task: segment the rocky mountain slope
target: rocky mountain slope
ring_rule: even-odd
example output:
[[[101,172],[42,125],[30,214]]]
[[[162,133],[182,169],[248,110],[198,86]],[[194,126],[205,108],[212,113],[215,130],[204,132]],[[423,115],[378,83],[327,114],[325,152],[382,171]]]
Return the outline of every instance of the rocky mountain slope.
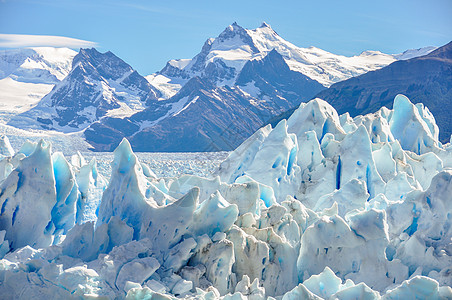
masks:
[[[423,103],[435,117],[438,125],[441,130],[439,139],[443,142],[448,142],[452,133],[452,118],[450,112],[452,108],[452,42],[439,48],[425,56],[395,62],[384,68],[334,84],[328,89],[321,92],[316,96],[329,102],[341,113],[349,112],[351,116],[372,112],[382,105],[392,109],[392,99],[398,94],[405,94],[415,103]]]
[[[101,118],[106,116],[125,117],[143,109],[152,101],[157,99],[159,94],[149,83],[130,66],[111,52],[101,53],[94,49],[81,49],[72,62],[72,68],[68,75],[53,88],[51,92],[42,99],[36,107],[12,118],[8,124],[15,127],[54,130],[65,132],[73,132],[82,130]]]
[[[147,77],[149,81],[165,95],[173,95],[191,78],[195,76],[208,78],[218,86],[231,85],[236,84],[237,76],[248,61],[265,56],[274,49],[281,54],[286,62],[292,70],[299,72],[327,87],[334,83],[383,67],[396,60],[396,56],[382,53],[378,51],[366,51],[357,56],[349,57],[334,54],[314,47],[302,48],[296,46],[280,37],[268,24],[263,23],[261,27],[252,30],[244,28],[234,22],[224,30],[218,37],[208,39],[202,48],[201,52],[191,59],[170,60],[160,72]],[[415,51],[410,55],[414,55],[419,51]]]
[[[95,123],[85,131],[85,138],[98,150],[113,150],[113,146],[120,142],[124,136],[128,137],[134,148],[138,151],[206,151],[231,150],[235,148],[264,123],[268,119],[300,103],[309,99],[317,92],[323,89],[322,85],[302,74],[291,70],[278,52],[272,50],[266,57],[247,62],[237,77],[237,85],[231,86],[216,86],[213,82],[206,78],[196,76],[189,80],[176,95],[167,100],[154,102],[146,109],[127,118],[107,118]]]

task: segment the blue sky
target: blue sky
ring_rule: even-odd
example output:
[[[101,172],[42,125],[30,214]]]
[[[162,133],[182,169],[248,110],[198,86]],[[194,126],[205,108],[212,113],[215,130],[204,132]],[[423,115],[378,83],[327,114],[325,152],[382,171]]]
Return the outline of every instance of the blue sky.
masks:
[[[0,0],[0,35],[0,47],[15,47],[32,43],[36,44],[36,40],[26,36],[7,36],[3,34],[41,35],[70,37],[60,43],[74,47],[96,46],[100,51],[110,50],[135,68],[144,76],[161,69],[169,59],[180,58],[190,58],[198,53],[207,38],[216,36],[234,21],[246,28],[256,28],[264,21],[271,25],[276,32],[285,39],[300,47],[314,46],[335,53],[350,56],[366,50],[379,50],[386,53],[398,53],[410,48],[417,48],[425,46],[440,46],[452,40],[452,0],[436,0],[422,1],[418,0],[340,1],[313,0],[309,1],[246,1],[242,0],[212,1],[96,0]],[[40,45],[47,44],[54,46],[59,42],[51,43],[51,39],[42,37]],[[14,42],[7,43],[8,38],[14,37]]]

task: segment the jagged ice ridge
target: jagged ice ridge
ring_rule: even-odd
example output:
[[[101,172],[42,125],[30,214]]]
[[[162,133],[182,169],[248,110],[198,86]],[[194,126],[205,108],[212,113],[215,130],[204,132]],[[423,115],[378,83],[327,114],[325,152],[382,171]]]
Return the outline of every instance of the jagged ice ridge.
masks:
[[[108,184],[97,171],[96,160],[86,163],[81,155],[75,155],[69,163],[60,153],[53,153],[48,142],[26,143],[15,155],[6,137],[1,140],[0,185],[0,294],[6,298],[92,298],[171,299],[181,297],[195,299],[407,299],[412,298],[451,299],[452,231],[452,145],[438,143],[438,128],[429,110],[421,104],[413,105],[405,96],[395,97],[393,110],[383,108],[373,114],[352,118],[347,114],[339,116],[329,104],[318,98],[302,104],[289,119],[281,121],[275,128],[264,126],[228,156],[214,175],[208,178],[186,175],[175,178],[158,178],[148,166],[139,162],[126,139],[114,151],[111,177]]]

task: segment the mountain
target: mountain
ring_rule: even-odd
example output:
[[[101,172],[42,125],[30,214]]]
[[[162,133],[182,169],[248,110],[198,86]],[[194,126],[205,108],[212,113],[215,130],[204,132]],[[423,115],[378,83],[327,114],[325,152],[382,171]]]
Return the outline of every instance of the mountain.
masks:
[[[64,132],[80,131],[105,116],[125,117],[144,109],[148,103],[158,98],[159,94],[149,83],[130,66],[111,52],[101,53],[94,49],[83,49],[73,58],[71,71],[61,82],[57,83],[50,93],[43,98],[37,106],[28,111],[13,117],[8,124],[20,128],[27,128],[56,130]]]
[[[378,51],[366,51],[357,56],[349,57],[333,54],[315,47],[303,48],[298,47],[280,37],[268,24],[263,23],[261,27],[251,30],[242,27],[235,22],[224,30],[218,37],[208,39],[202,48],[200,53],[191,59],[170,60],[161,71],[146,77],[167,98],[175,94],[187,81],[195,76],[207,78],[218,86],[235,85],[240,72],[247,62],[254,59],[263,57],[273,50],[281,54],[291,70],[299,72],[327,87],[334,83],[380,68],[408,55],[419,55],[431,49],[421,49],[405,54],[391,55],[382,53]]]
[[[71,63],[77,52],[67,48],[38,47],[34,48],[0,50],[0,111],[7,114],[22,112],[31,108],[42,98],[51,91],[55,84],[64,79],[71,70]]]
[[[448,142],[452,133],[452,118],[450,112],[452,108],[452,41],[425,56],[395,62],[384,68],[334,84],[330,88],[319,93],[317,97],[324,99],[330,103],[341,113],[349,112],[352,117],[360,114],[364,114],[375,111],[378,107],[385,106],[392,109],[392,100],[398,94],[404,94],[420,106],[425,105],[435,117],[440,130],[440,142]]]
[[[236,84],[244,91],[256,98],[263,98],[268,97],[274,99],[277,103],[281,98],[289,99],[294,103],[307,100],[318,91],[323,90],[325,87],[316,81],[301,73],[291,70],[287,63],[283,58],[276,50],[271,50],[264,58],[251,60],[246,63],[237,77]]]
[[[235,23],[226,28],[217,38],[207,39],[200,53],[192,59],[171,60],[160,72],[144,78],[125,62],[110,52],[101,53],[94,49],[81,49],[77,55],[70,57],[71,67],[67,62],[64,68],[57,65],[49,70],[41,66],[37,72],[11,71],[24,63],[10,63],[2,65],[3,73],[10,78],[28,77],[28,82],[45,82],[47,90],[54,88],[37,103],[40,97],[36,96],[35,102],[11,117],[7,124],[22,129],[54,130],[65,133],[77,132],[85,137],[95,150],[112,150],[124,137],[128,137],[135,149],[142,151],[193,151],[232,150],[257,129],[275,116],[312,98],[332,83],[382,67],[396,60],[396,56],[368,50],[358,56],[348,57],[333,54],[314,47],[300,48],[284,40],[265,22],[258,29],[248,30]],[[398,55],[400,59],[424,53],[430,49],[418,49]]]
[[[128,137],[134,148],[138,151],[207,151],[230,150],[234,149],[266,121],[276,115],[301,102],[309,99],[324,87],[317,82],[298,72],[292,71],[278,52],[272,50],[267,56],[248,61],[237,76],[237,85],[231,86],[219,86],[205,77],[193,77],[185,84],[177,94],[167,100],[153,102],[148,108],[127,118],[105,118],[89,127],[85,132],[85,137],[97,150],[110,151],[124,136]]]
[[[437,49],[437,47],[429,46],[425,47],[416,49],[409,49],[405,51],[403,53],[392,55],[398,60],[405,60],[421,56],[424,56]]]
[[[235,23],[226,28],[217,38],[207,40],[200,53],[190,60],[175,60],[168,62],[163,70],[147,78],[161,93],[160,101],[155,101],[144,110],[126,118],[108,117],[92,124],[84,133],[87,140],[98,151],[110,151],[126,136],[129,140],[136,151],[196,151],[233,150],[251,134],[271,118],[311,98],[332,82],[381,67],[395,60],[394,56],[370,51],[364,52],[360,56],[349,58],[332,54],[316,48],[299,48],[281,38],[269,25],[265,24],[254,30],[247,30]]]

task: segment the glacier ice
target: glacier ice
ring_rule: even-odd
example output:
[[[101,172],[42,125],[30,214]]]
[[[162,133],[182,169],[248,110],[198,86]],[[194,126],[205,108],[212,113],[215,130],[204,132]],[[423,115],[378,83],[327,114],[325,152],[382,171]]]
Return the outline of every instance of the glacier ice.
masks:
[[[57,203],[56,194],[55,180],[53,172],[50,145],[41,140],[36,146],[35,150],[29,156],[22,159],[17,166],[0,185],[1,192],[0,199],[1,210],[0,215],[0,223],[1,229],[6,231],[5,239],[9,240],[9,245],[11,249],[17,249],[29,245],[35,247],[45,247],[51,245],[53,241],[53,232],[55,228],[51,213],[53,208]]]
[[[100,173],[98,172],[96,159],[94,158],[87,164],[84,159],[80,154],[76,164],[72,163],[77,185],[79,192],[79,198],[77,199],[76,220],[77,223],[83,223],[89,221],[96,221],[97,217],[96,212],[99,206],[102,195],[106,187],[106,181]]]
[[[403,148],[419,154],[429,152],[430,148],[437,145],[439,132],[438,128],[429,110],[421,105],[419,106],[415,106],[410,102],[408,98],[402,95],[397,95],[394,101],[394,111],[389,123],[390,128],[395,138],[399,140]]]
[[[7,136],[2,135],[1,137],[0,135],[0,154],[2,157],[2,158],[6,157],[10,157],[14,155],[14,150],[11,145]]]
[[[159,177],[160,172],[139,161],[127,140],[123,140],[114,152],[109,181],[100,174],[95,157],[88,162],[79,152],[67,160],[60,152],[52,153],[50,145],[43,141],[36,143],[26,142],[16,154],[4,136],[0,141],[0,259],[0,295],[4,298],[45,298],[208,299],[404,299],[412,298],[452,299],[452,145],[438,143],[438,127],[427,107],[412,104],[404,95],[395,97],[393,110],[383,108],[373,114],[352,118],[347,114],[339,116],[329,104],[318,98],[302,104],[289,119],[281,121],[275,128],[263,127],[231,153],[212,176],[185,175],[176,177]]]
[[[53,222],[55,227],[55,231],[60,231],[64,234],[75,225],[76,217],[76,202],[79,197],[79,193],[74,175],[69,164],[60,152],[56,152],[52,156],[53,169],[55,181],[56,197],[56,203],[52,209],[51,213]]]

